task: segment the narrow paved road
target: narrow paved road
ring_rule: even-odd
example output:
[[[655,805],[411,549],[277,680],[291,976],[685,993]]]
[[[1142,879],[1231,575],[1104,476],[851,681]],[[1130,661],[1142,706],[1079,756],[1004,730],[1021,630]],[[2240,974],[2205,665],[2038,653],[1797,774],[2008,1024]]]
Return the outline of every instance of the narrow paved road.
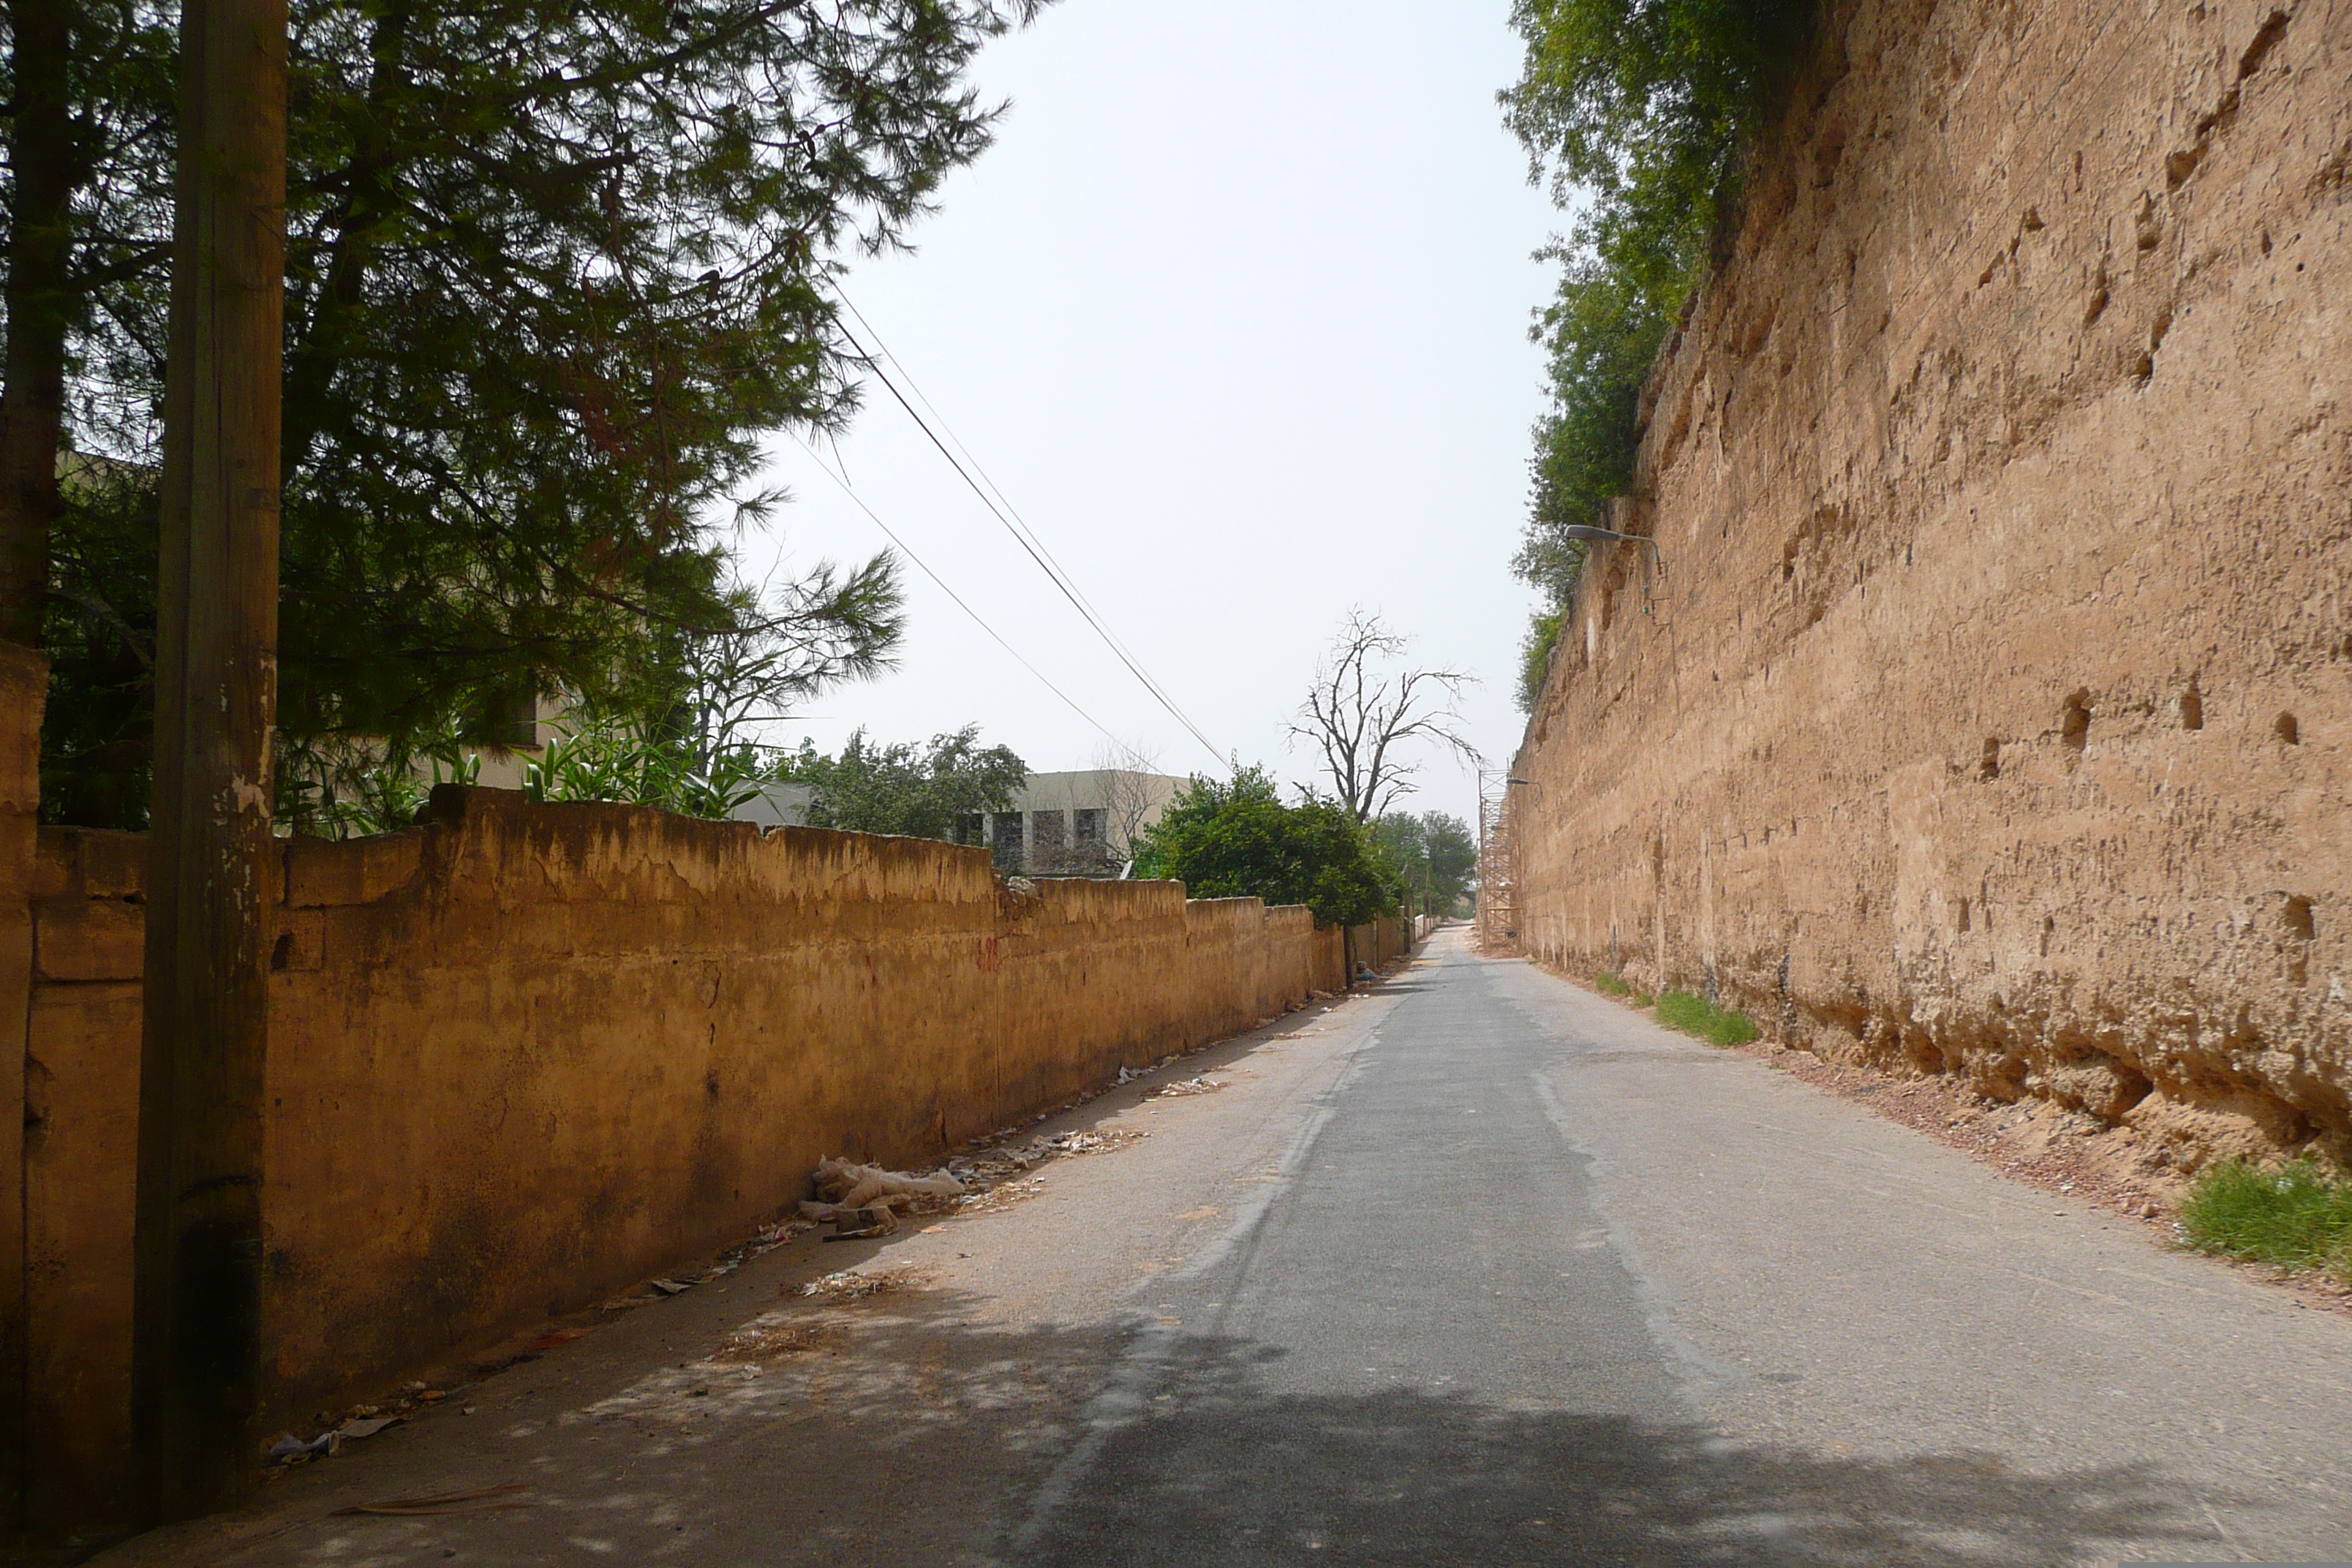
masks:
[[[1521,963],[1480,962],[1451,933],[1377,994],[1301,1015],[1185,1064],[1228,1084],[1215,1094],[1147,1101],[1125,1089],[1047,1125],[1149,1134],[1117,1152],[1056,1162],[1028,1202],[869,1245],[797,1245],[486,1382],[446,1408],[275,1486],[255,1514],[133,1542],[112,1563],[639,1563],[869,1564],[2013,1563],[2352,1559],[2352,1323],[2032,1189],[1735,1054],[1710,1050]],[[338,1517],[342,1504],[512,1482],[529,1487],[512,1510],[406,1518]],[[840,1268],[886,1273],[903,1288],[842,1305],[791,1293]]]

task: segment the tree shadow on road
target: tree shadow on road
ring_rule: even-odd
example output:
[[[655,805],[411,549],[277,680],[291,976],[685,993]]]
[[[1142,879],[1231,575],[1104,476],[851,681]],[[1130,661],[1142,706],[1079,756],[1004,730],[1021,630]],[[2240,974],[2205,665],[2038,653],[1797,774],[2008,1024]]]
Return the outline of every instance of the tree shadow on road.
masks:
[[[2152,1465],[2027,1475],[1982,1452],[1870,1458],[1726,1442],[1699,1428],[1601,1413],[1513,1409],[1402,1387],[1354,1394],[1280,1392],[1280,1354],[1231,1341],[1181,1341],[1137,1415],[1115,1426],[1048,1516],[1033,1523],[1034,1543],[1002,1559],[1026,1568],[1084,1564],[1394,1563],[1406,1564],[1795,1563],[1961,1565],[2065,1563],[2159,1548],[2171,1556],[2214,1541]]]
[[[1849,1457],[1776,1445],[1728,1445],[1695,1426],[1601,1412],[1526,1408],[1407,1388],[1333,1392],[1285,1386],[1298,1374],[1284,1353],[1250,1341],[1197,1335],[1148,1341],[1103,1321],[1015,1331],[988,1325],[986,1300],[916,1285],[845,1304],[788,1300],[749,1320],[714,1298],[674,1317],[655,1354],[586,1361],[537,1397],[507,1404],[484,1388],[482,1417],[394,1431],[324,1473],[293,1478],[254,1512],[150,1536],[106,1560],[131,1568],[291,1568],[317,1563],[656,1561],[902,1568],[1217,1568],[1229,1564],[1900,1564],[1936,1568],[2202,1555],[2215,1539],[2182,1505],[2188,1491],[2146,1464],[2022,1475],[1989,1454]],[[491,1510],[428,1517],[350,1517],[334,1510],[365,1500],[436,1495],[519,1480],[530,1488]]]

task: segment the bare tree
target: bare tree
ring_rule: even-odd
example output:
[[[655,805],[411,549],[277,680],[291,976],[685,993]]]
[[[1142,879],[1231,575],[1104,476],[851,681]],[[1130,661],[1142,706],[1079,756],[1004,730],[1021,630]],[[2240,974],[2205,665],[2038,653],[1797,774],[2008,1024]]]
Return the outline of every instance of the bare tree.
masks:
[[[1409,647],[1408,639],[1359,609],[1350,611],[1288,732],[1318,747],[1338,797],[1359,823],[1370,821],[1412,790],[1419,762],[1410,754],[1431,744],[1449,751],[1474,767],[1482,758],[1461,731],[1460,696],[1475,678],[1457,670],[1396,668]]]
[[[1095,766],[1104,775],[1106,819],[1106,857],[1117,866],[1135,859],[1139,837],[1156,808],[1164,803],[1168,788],[1158,782],[1159,754],[1137,743],[1106,743],[1096,752]]]

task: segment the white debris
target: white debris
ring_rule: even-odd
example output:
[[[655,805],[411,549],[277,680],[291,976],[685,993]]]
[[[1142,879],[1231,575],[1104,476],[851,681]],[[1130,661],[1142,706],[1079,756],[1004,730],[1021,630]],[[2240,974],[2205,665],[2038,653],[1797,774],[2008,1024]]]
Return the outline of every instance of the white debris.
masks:
[[[817,1165],[814,1177],[821,1201],[803,1201],[798,1207],[811,1220],[834,1220],[857,1210],[890,1211],[912,1207],[918,1199],[963,1196],[968,1190],[956,1177],[944,1172],[922,1177],[828,1157]]]

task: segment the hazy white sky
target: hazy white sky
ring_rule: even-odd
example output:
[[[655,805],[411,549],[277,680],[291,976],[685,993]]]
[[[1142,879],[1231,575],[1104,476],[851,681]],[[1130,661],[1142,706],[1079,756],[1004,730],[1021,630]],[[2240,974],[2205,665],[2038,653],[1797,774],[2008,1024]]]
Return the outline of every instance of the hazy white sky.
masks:
[[[994,148],[947,185],[912,254],[860,264],[846,294],[1125,643],[1222,752],[1306,780],[1315,759],[1283,740],[1320,652],[1351,605],[1377,612],[1414,639],[1414,657],[1482,677],[1465,706],[1475,740],[1498,765],[1517,742],[1512,668],[1532,596],[1507,571],[1524,511],[1528,426],[1539,409],[1539,360],[1524,330],[1549,277],[1528,256],[1559,225],[1500,123],[1493,95],[1516,74],[1506,0],[1434,5],[1376,0],[1065,0],[981,57],[978,85],[1013,104]],[[1215,761],[1129,677],[879,385],[837,452],[858,495],[1028,660],[1112,733],[1141,742],[1169,773],[1212,769]],[[910,631],[896,674],[829,694],[775,737],[834,747],[858,722],[882,740],[919,739],[972,721],[1040,771],[1092,766],[1103,736],[996,645],[919,572],[910,571]],[[802,447],[780,438],[773,472],[795,495],[746,564],[865,556],[887,542]],[[1412,807],[1473,815],[1468,773],[1433,755]]]

